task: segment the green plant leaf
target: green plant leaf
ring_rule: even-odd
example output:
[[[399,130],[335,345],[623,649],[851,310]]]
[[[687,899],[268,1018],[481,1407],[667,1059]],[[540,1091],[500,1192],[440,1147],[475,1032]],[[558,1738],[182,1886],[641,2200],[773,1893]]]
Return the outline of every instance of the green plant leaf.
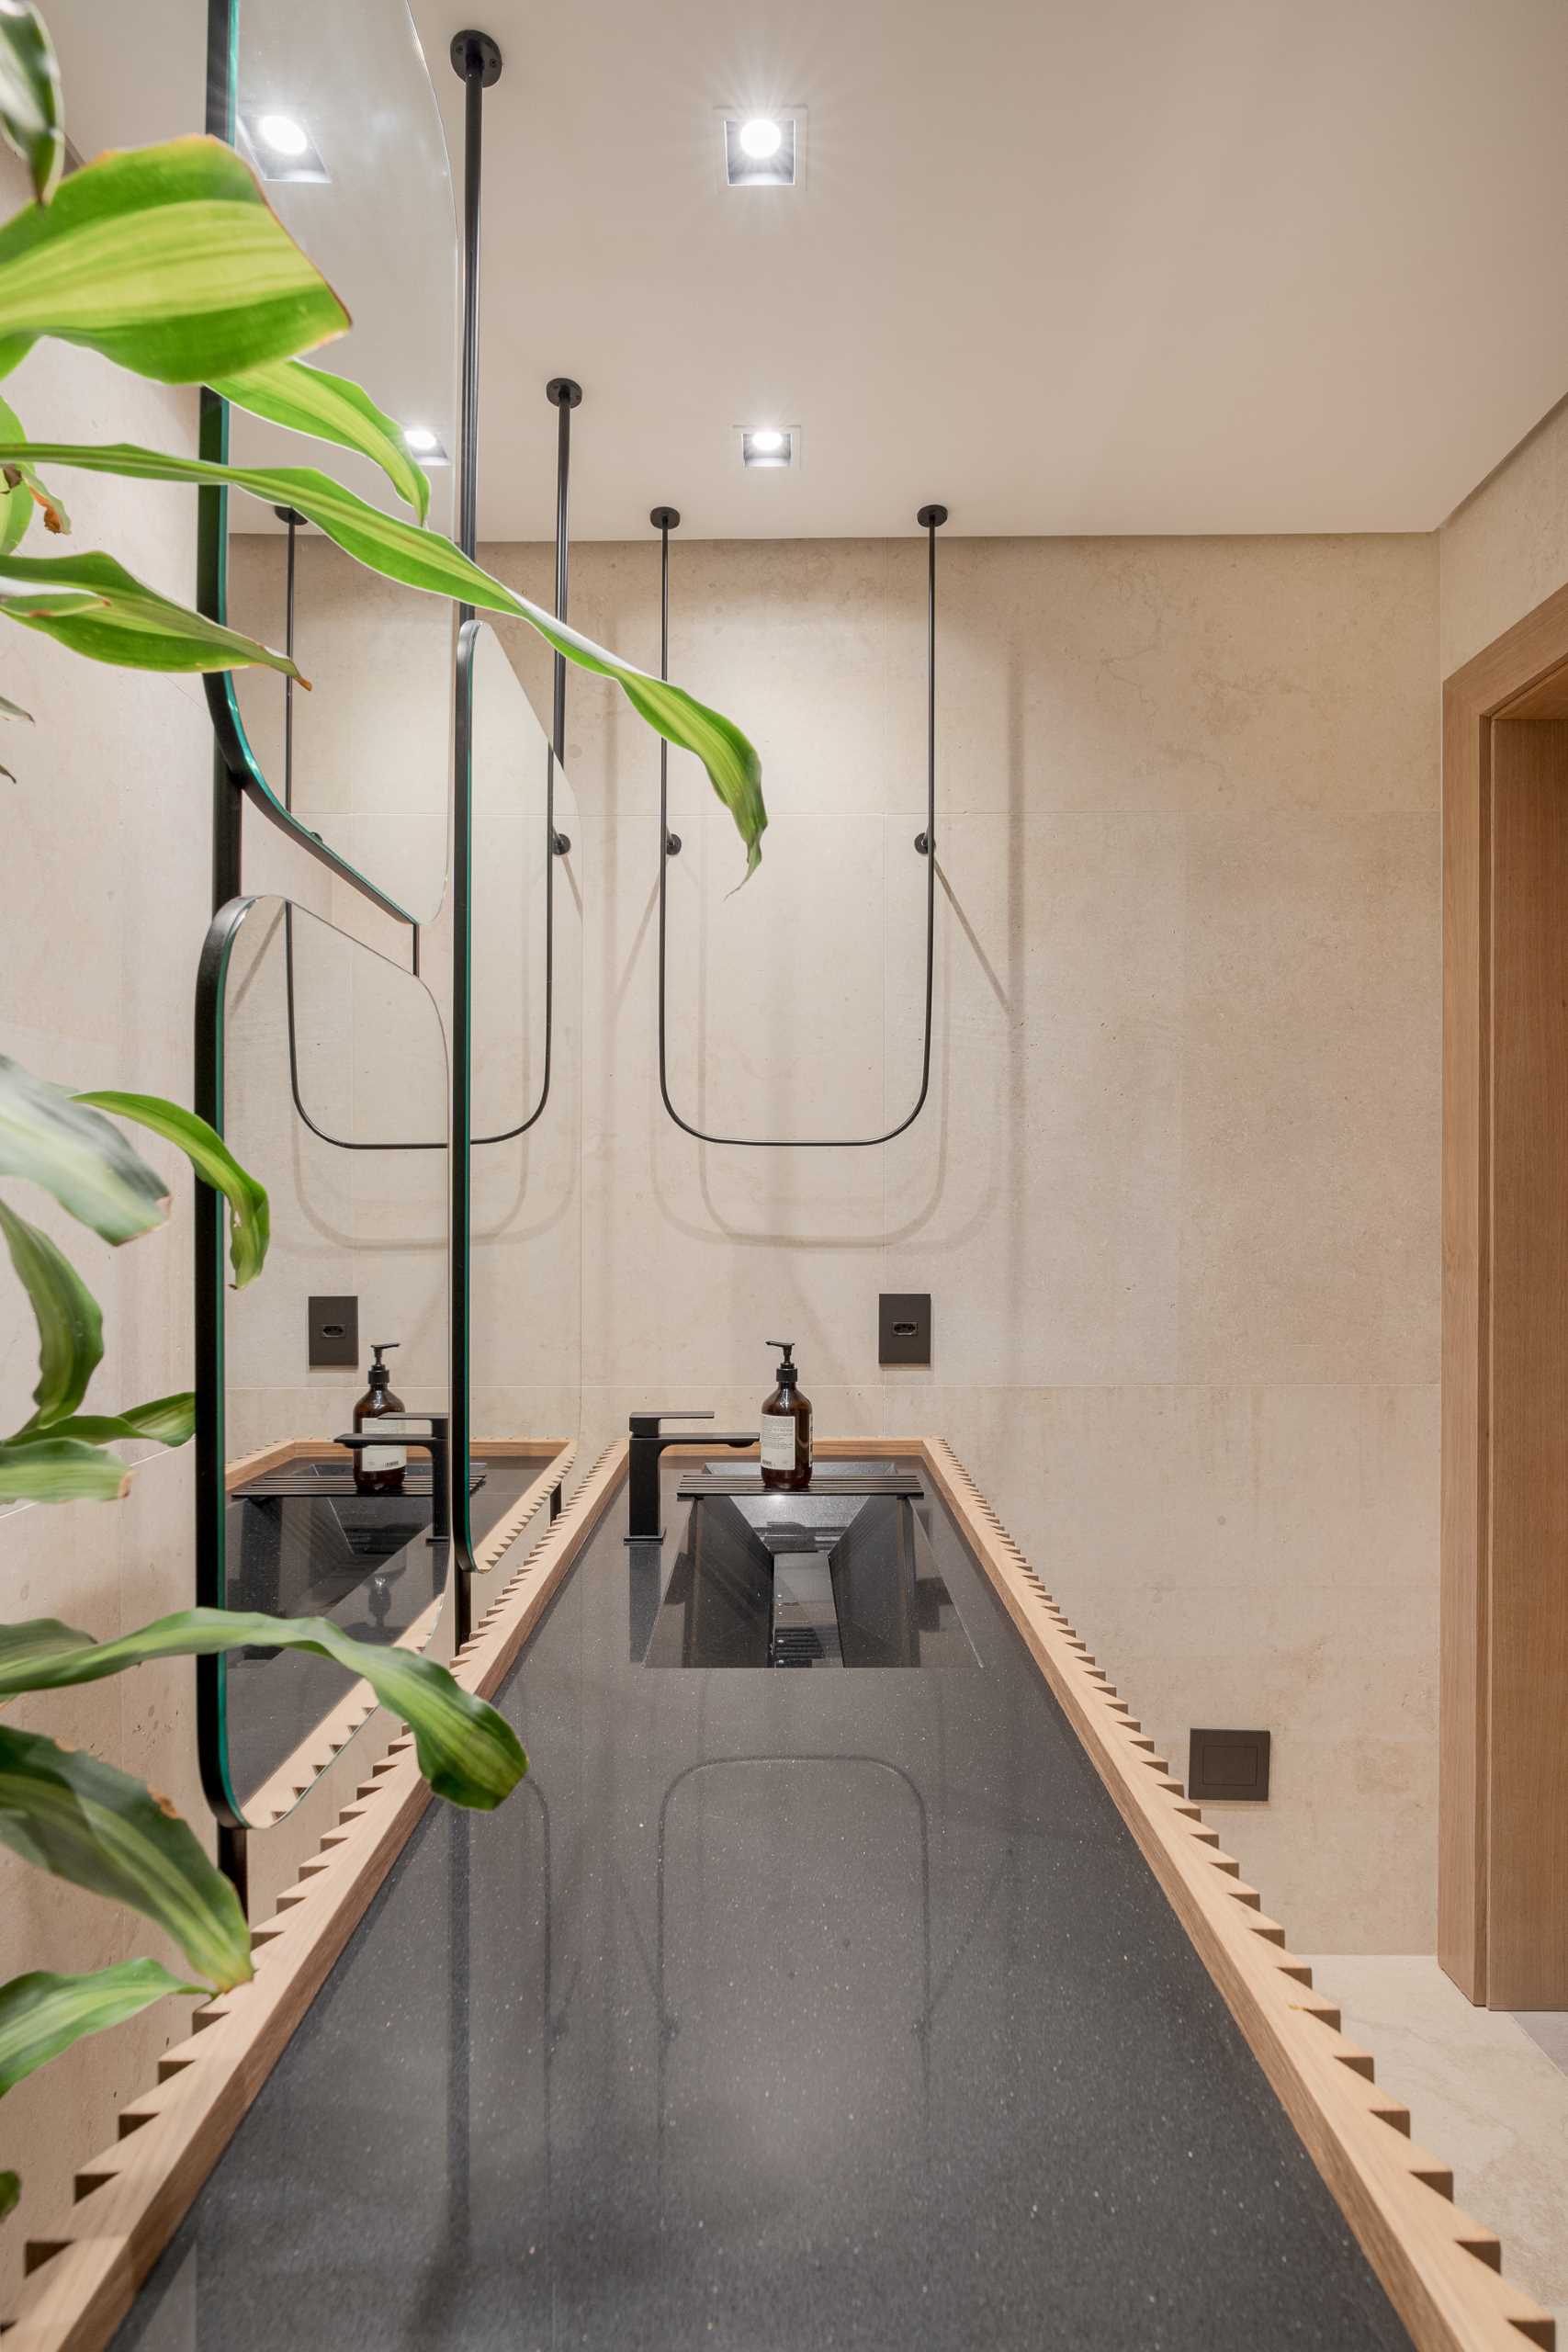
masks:
[[[244,666],[266,666],[299,679],[300,673],[288,657],[152,591],[106,552],[86,552],[36,559],[0,554],[0,611],[12,620],[52,637],[78,654],[127,668],[189,673],[220,671]]]
[[[356,1641],[326,1619],[284,1619],[226,1610],[199,1609],[174,1614],[129,1634],[103,1643],[60,1624],[52,1651],[39,1638],[44,1620],[0,1628],[0,1703],[17,1694],[92,1681],[157,1657],[217,1654],[242,1645],[300,1649],[328,1657],[370,1685],[378,1699],[413,1732],[420,1769],[435,1792],[459,1805],[488,1811],[502,1803],[526,1769],[526,1758],[512,1727],[495,1709],[462,1690],[446,1669],[412,1650]]]
[[[102,1315],[95,1298],[53,1241],[0,1201],[0,1223],[14,1270],[32,1306],[39,1340],[39,1377],[34,1391],[35,1410],[26,1429],[41,1429],[67,1419],[81,1402],[102,1354]]]
[[[187,1442],[195,1432],[195,1393],[181,1392],[112,1414],[74,1414],[46,1428],[27,1427],[5,1442],[14,1448],[56,1439],[74,1439],[96,1445],[129,1440],[152,1440],[171,1449]]]
[[[182,1981],[155,1960],[142,1958],[110,1965],[85,1974],[64,1974],[40,1971],[19,1975],[0,1987],[0,2096],[81,2039],[113,2027],[172,1994],[210,1997],[210,1987]]]
[[[169,1193],[163,1178],[140,1157],[116,1126],[66,1091],[39,1079],[7,1057],[0,1055],[0,1175],[25,1179],[42,1186],[73,1216],[110,1243],[120,1244],[159,1226],[168,1215]]]
[[[252,1976],[253,1971],[247,1926],[233,1886],[209,1860],[187,1825],[138,1781],[84,1751],[64,1748],[46,1737],[0,1726],[0,1841],[51,1873],[143,1914],[170,1934],[197,1974],[221,1992]]]
[[[231,1253],[236,1289],[244,1286],[263,1270],[270,1236],[270,1209],[266,1190],[237,1162],[220,1136],[198,1115],[161,1097],[113,1091],[93,1091],[77,1095],[76,1101],[141,1125],[175,1144],[188,1158],[198,1177],[223,1194],[231,1209]]]
[[[9,496],[15,496],[19,490],[27,494],[29,503],[41,510],[47,529],[53,535],[69,535],[72,526],[62,503],[44,483],[30,464],[18,464],[6,467],[4,476]]]
[[[0,486],[0,560],[9,556],[26,535],[34,513],[34,501],[26,487],[18,481],[15,487]]]
[[[25,537],[34,513],[34,502],[18,467],[2,477],[6,486],[0,499],[0,556],[9,555]],[[25,439],[19,418],[10,405],[0,399],[0,430],[9,441],[17,442]]]
[[[410,453],[401,425],[378,408],[358,383],[290,358],[211,382],[210,388],[232,404],[299,433],[324,439],[367,457],[379,466],[405,503],[413,508],[423,525],[429,508],[429,478]]]
[[[627,663],[508,589],[464,556],[448,539],[372,507],[317,469],[309,468],[243,469],[168,456],[130,445],[0,444],[0,466],[19,455],[38,461],[135,479],[235,486],[270,504],[292,505],[368,569],[413,587],[524,620],[572,663],[616,682],[649,725],[677,747],[693,752],[703,763],[717,797],[731,812],[747,849],[747,874],[761,861],[761,835],[767,823],[758,754],[739,728],[682,690]]]
[[[95,1445],[51,1430],[0,1442],[0,1501],[60,1503],[77,1500],[117,1501],[129,1490],[130,1471],[121,1460]]]
[[[198,136],[103,155],[62,182],[51,204],[28,206],[0,231],[0,341],[22,348],[43,334],[85,345],[135,372],[169,383],[201,383],[307,350],[343,332],[350,322],[345,309],[273,213],[252,170],[222,141]]]
[[[18,470],[14,482],[9,474],[0,478],[0,559],[9,557],[24,537],[32,521],[35,504],[29,491],[22,481]]]
[[[49,36],[35,8],[19,0],[0,0],[0,127],[6,141],[28,165],[35,194],[41,204],[48,204],[59,182],[64,157],[62,93],[58,66]]]
[[[46,487],[30,464],[15,460],[4,469],[6,512],[4,526],[0,530],[0,552],[9,553],[24,536],[35,504],[42,510],[48,529],[54,534],[69,534],[70,522],[62,504]],[[0,433],[14,443],[26,438],[18,415],[8,404],[0,399]],[[18,499],[25,501],[18,525],[14,509]]]
[[[19,2176],[14,2171],[0,2172],[0,2220],[4,2219],[17,2205],[19,2200],[21,2186]]]

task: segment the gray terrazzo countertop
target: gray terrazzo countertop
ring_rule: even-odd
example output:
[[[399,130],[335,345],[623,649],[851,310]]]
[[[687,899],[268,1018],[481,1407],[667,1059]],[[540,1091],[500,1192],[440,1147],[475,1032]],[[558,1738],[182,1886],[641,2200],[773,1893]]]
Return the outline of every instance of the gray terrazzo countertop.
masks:
[[[502,1695],[531,1753],[530,1778],[494,1816],[431,1809],[120,2330],[118,2352],[812,2352],[812,2347],[959,2347],[1379,2352],[1409,2340],[1095,1774],[932,1493],[914,1508],[976,1657],[950,1670],[660,1669],[641,1664],[652,1623],[648,1576],[625,1547],[622,1490]],[[687,1518],[668,1468],[661,1579],[669,1581]]]

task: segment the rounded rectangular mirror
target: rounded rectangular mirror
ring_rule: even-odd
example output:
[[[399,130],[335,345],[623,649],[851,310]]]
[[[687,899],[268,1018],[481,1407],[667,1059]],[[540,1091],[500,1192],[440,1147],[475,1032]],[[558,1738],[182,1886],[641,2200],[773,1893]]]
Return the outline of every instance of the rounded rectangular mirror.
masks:
[[[272,1238],[263,1274],[243,1291],[223,1290],[220,1331],[209,1335],[220,1367],[222,1497],[202,1498],[201,1520],[216,1556],[198,1565],[205,1599],[238,1611],[328,1617],[358,1640],[423,1646],[436,1629],[451,1557],[446,1424],[449,1410],[447,1056],[439,1010],[423,981],[299,906],[268,899],[235,901],[216,919],[202,969],[220,1120],[230,1147],[268,1189]],[[239,1823],[262,1827],[284,1815],[370,1709],[330,1660],[257,1645],[213,1660],[217,1754],[204,1758],[209,1787]]]

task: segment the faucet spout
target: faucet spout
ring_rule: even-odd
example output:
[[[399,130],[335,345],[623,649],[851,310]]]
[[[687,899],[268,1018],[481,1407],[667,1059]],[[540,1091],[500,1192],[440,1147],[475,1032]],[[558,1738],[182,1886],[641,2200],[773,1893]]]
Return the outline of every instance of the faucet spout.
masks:
[[[712,1420],[715,1417],[711,1411],[636,1411],[629,1416],[628,1524],[626,1543],[661,1543],[664,1531],[660,1525],[660,1456],[668,1445],[691,1442],[699,1436],[704,1443],[735,1450],[758,1443],[757,1432],[721,1432],[666,1430],[660,1425],[666,1420]]]

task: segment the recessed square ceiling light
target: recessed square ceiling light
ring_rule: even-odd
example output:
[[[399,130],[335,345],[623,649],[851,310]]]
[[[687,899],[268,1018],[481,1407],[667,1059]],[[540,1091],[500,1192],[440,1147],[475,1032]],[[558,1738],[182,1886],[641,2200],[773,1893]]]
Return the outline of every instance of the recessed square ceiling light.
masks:
[[[790,107],[754,111],[731,108],[720,109],[723,141],[724,184],[730,187],[773,187],[799,186],[804,175],[806,109]]]
[[[298,115],[280,107],[259,106],[241,109],[239,121],[251,160],[264,181],[328,184],[331,176],[305,123]]]
[[[788,468],[795,462],[795,433],[791,430],[765,426],[741,431],[741,450],[743,464],[749,468]]]

